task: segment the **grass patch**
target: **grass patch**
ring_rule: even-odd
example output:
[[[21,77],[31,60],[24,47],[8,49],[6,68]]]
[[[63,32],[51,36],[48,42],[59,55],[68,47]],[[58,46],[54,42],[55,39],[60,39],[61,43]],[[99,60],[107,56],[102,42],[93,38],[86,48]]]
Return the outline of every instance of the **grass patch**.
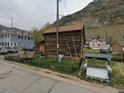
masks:
[[[98,60],[100,61],[92,60],[88,60],[87,64],[88,62],[88,65],[101,67],[105,67],[106,66],[106,62],[104,61],[102,61]]]
[[[68,60],[64,60],[61,62],[55,62],[57,61],[53,58],[41,58],[43,59],[37,58],[33,58],[35,59],[27,60],[20,60],[22,61],[18,60],[12,60],[12,61],[25,64],[37,67],[42,68],[49,69],[57,72],[73,75],[77,75],[77,73],[79,70],[79,63],[78,62],[74,62],[73,60],[73,62]]]
[[[16,62],[21,63],[37,67],[42,68],[50,69],[51,70],[62,73],[75,76],[84,80],[91,82],[99,83],[102,84],[100,83],[102,82],[87,79],[83,77],[84,76],[79,77],[79,64],[78,62],[74,62],[73,60],[73,62],[68,60],[64,60],[61,62],[55,62],[57,61],[53,58],[41,58],[43,59],[37,58],[35,58],[31,60],[24,60],[20,61],[18,60],[6,59],[14,62]],[[112,82],[108,84],[104,83],[104,82],[102,83],[103,85],[107,85],[111,86],[120,87],[124,86],[124,63],[115,62],[111,61],[110,64],[110,65],[112,68]],[[106,65],[106,63],[102,61],[99,60],[97,61],[88,60],[88,64],[92,65],[105,67]]]
[[[123,58],[124,56],[124,52],[123,54],[119,53],[121,54],[114,54],[112,55],[114,59],[115,58]]]
[[[84,53],[88,53],[95,54],[100,54],[100,50],[87,48],[84,48]]]
[[[96,49],[84,48],[84,53],[95,54],[106,54],[110,55],[111,53],[110,54],[109,50],[105,50],[105,53],[100,53],[100,50],[98,49]]]
[[[124,86],[124,63],[112,62],[111,61],[112,68],[113,72],[112,70],[113,82],[112,81],[113,85],[118,86],[116,85],[120,86]]]
[[[112,82],[108,83],[104,83],[104,81],[102,84],[105,85],[113,86],[118,88],[123,87],[124,87],[124,63],[122,63],[110,61],[110,65],[112,69]],[[94,66],[105,67],[106,65],[105,66],[106,63],[102,61],[96,61],[88,60],[88,64]],[[101,82],[94,80],[90,80],[83,77],[79,77],[82,79],[90,82],[97,83],[101,84],[101,83]]]

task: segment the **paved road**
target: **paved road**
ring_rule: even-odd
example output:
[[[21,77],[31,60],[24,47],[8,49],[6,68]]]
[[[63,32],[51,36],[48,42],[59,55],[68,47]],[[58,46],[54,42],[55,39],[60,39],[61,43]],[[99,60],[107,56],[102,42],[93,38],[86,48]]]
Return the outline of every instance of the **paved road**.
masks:
[[[1,62],[0,63],[0,93],[97,93],[99,92],[92,91],[85,88],[80,87],[75,85],[70,85],[72,84],[65,83],[61,81],[56,80],[44,77],[45,76],[38,75],[34,73],[27,70],[22,69],[17,67],[14,67],[10,65],[5,64]]]

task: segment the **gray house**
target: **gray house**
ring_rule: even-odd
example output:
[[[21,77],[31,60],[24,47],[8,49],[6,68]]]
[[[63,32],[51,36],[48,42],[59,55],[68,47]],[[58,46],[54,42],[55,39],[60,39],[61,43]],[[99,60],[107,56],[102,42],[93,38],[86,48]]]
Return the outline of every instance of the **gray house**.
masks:
[[[15,28],[9,28],[4,26],[2,27],[0,26],[1,27],[0,30],[0,46],[3,47],[15,47],[28,49],[32,49],[34,46],[34,42],[32,37],[32,33],[30,32],[26,32],[26,31]]]

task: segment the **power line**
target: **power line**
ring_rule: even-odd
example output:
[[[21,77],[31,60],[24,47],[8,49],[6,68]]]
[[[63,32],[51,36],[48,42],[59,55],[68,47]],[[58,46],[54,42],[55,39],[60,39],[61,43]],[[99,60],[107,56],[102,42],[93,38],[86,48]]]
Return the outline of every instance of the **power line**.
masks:
[[[62,2],[60,4],[61,10],[60,8],[62,15],[62,17],[65,16],[66,13],[65,13],[67,9],[67,1],[66,0],[62,0]]]
[[[64,0],[63,1],[63,2],[60,3],[60,5],[61,9],[60,9],[63,16],[65,15],[64,12],[65,9],[64,10],[65,5],[64,7]]]
[[[62,14],[64,17],[64,11],[61,3],[60,5]]]

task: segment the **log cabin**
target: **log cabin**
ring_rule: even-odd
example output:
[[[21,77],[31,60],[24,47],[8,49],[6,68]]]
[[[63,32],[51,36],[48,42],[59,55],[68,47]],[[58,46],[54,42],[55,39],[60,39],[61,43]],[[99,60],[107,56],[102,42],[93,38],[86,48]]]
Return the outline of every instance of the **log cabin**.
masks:
[[[59,54],[63,55],[67,57],[81,57],[83,52],[84,42],[85,44],[85,38],[84,25],[82,24],[70,24],[72,25],[63,26],[59,28],[58,38],[59,48]],[[43,33],[44,37],[45,51],[45,56],[48,57],[56,57],[57,48],[56,43],[56,28],[54,27],[52,27]]]

